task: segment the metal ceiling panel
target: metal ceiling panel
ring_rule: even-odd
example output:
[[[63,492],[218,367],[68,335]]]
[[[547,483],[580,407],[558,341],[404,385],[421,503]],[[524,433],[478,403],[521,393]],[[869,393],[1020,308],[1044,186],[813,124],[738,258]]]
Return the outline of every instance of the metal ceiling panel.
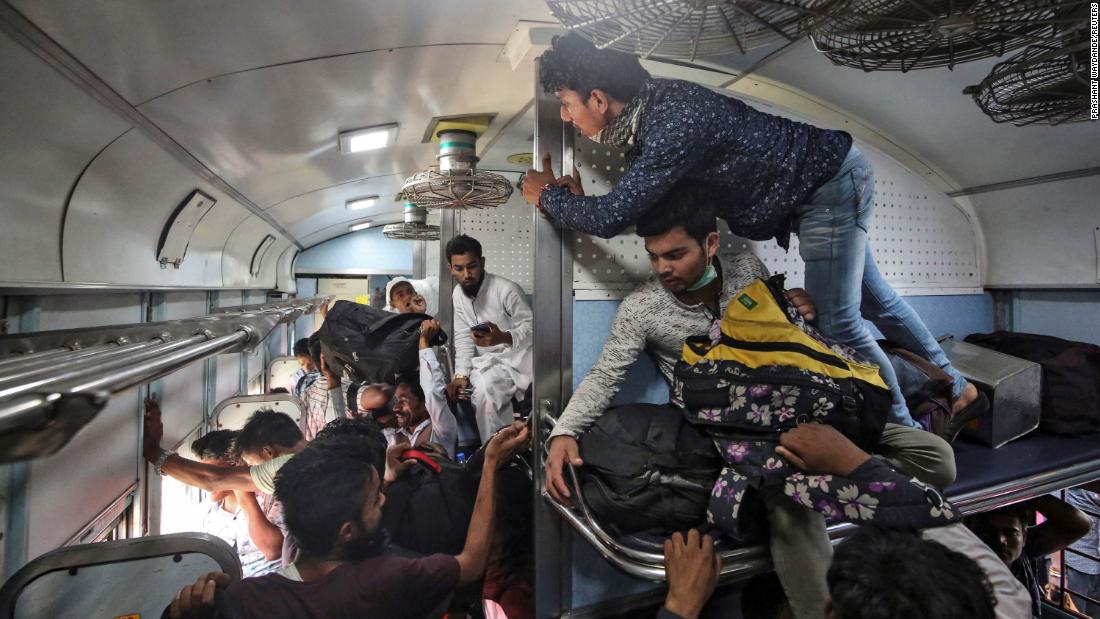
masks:
[[[228,236],[250,213],[226,195],[209,186],[143,134],[133,130],[112,144],[91,164],[74,191],[65,224],[63,246],[67,281],[129,285],[222,287],[222,253]],[[156,258],[157,242],[168,219],[178,204],[197,187],[218,201],[197,226],[189,244],[187,255],[180,268],[162,268]]]
[[[212,3],[174,2],[164,3],[141,0],[11,0],[12,5],[135,105],[168,91],[218,75],[304,59],[369,50],[438,44],[473,43],[503,44],[518,20],[550,20],[549,10],[541,0],[467,0],[459,3],[434,0],[369,1],[357,0],[326,0],[322,5],[294,0],[238,0]]]
[[[141,111],[212,170],[263,208],[310,191],[356,179],[420,170],[435,162],[437,146],[420,143],[427,121],[434,116],[493,111],[508,119],[526,104],[534,76],[526,71],[513,72],[508,63],[498,58],[498,46],[445,46],[384,51],[292,64],[221,77],[191,85],[140,107]],[[401,123],[396,145],[381,150],[341,155],[337,142],[338,131],[392,122]],[[501,125],[494,124],[481,140],[491,140]]]
[[[257,287],[276,288],[276,269],[282,252],[292,245],[286,238],[281,236],[268,223],[251,214],[230,235],[224,247],[222,258],[222,283],[227,288],[252,288]],[[253,277],[250,271],[252,259],[257,249],[269,234],[277,240],[267,249],[257,277]]]
[[[299,238],[321,229],[341,223],[348,224],[365,219],[372,219],[384,214],[388,221],[401,221],[402,203],[394,200],[406,178],[419,170],[414,169],[408,172],[355,181],[324,188],[292,198],[270,208],[267,212],[283,223],[292,234]],[[378,202],[370,208],[348,211],[345,203],[352,198],[377,195]]]
[[[762,68],[759,75],[782,82],[825,101],[867,122],[909,149],[947,172],[964,187],[1078,169],[1100,165],[1100,123],[1080,123],[1055,127],[1043,126],[1018,127],[994,124],[962,90],[967,86],[979,83],[998,60],[992,59],[959,65],[954,71],[939,69],[907,72],[864,72],[834,65],[807,42],[801,44]]]
[[[988,256],[986,286],[1096,287],[1100,280],[1097,262],[1100,251],[1096,243],[1095,231],[1100,230],[1100,211],[1097,198],[1100,193],[1100,176],[1088,177],[985,193],[965,198],[973,204],[986,237]]]
[[[59,240],[67,194],[84,167],[107,144],[129,128],[127,124],[77,88],[41,60],[7,37],[0,34],[0,100],[4,103],[0,118],[0,185],[4,190],[0,202],[0,217],[6,224],[0,227],[0,282],[30,281],[59,282],[62,278]]]

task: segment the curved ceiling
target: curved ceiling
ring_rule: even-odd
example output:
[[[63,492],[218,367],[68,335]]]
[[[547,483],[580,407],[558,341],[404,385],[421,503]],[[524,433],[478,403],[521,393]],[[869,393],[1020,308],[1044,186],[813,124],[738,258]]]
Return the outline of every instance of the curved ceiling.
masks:
[[[144,0],[10,0],[6,3],[86,70],[93,87],[74,79],[64,94],[54,84],[61,75],[22,76],[35,88],[9,92],[1,127],[19,143],[34,144],[36,135],[54,136],[56,144],[39,158],[55,168],[51,186],[25,189],[50,207],[23,207],[28,225],[24,238],[59,237],[65,201],[59,188],[69,187],[91,157],[130,126],[88,97],[97,89],[113,93],[129,115],[153,126],[235,192],[247,215],[227,233],[223,271],[236,273],[248,251],[269,229],[259,216],[268,216],[292,238],[280,238],[273,258],[295,243],[305,248],[347,232],[347,224],[369,218],[379,223],[399,220],[399,206],[390,201],[405,177],[434,163],[436,147],[421,140],[431,117],[475,113],[497,114],[479,144],[482,168],[519,172],[524,166],[505,163],[508,154],[529,151],[533,123],[530,106],[535,86],[529,57],[513,71],[505,45],[528,22],[554,26],[543,0],[400,1],[329,0],[322,5],[285,0],[237,0],[225,3],[150,3]],[[859,119],[950,177],[953,189],[1100,166],[1100,123],[1081,123],[1059,127],[1019,127],[993,124],[961,90],[982,79],[996,60],[910,73],[867,73],[833,65],[806,41],[709,59],[710,73],[666,63],[664,73],[698,79],[716,87],[760,77]],[[391,122],[401,123],[396,145],[379,152],[341,155],[335,137],[340,130]],[[56,279],[61,265],[27,266],[20,279]],[[375,193],[383,198],[371,210],[346,211],[346,199]],[[6,76],[17,69],[15,57],[29,55],[5,37],[0,44],[15,50],[0,62]],[[28,162],[9,157],[0,173],[7,179]],[[58,146],[69,143],[69,154],[60,159]]]

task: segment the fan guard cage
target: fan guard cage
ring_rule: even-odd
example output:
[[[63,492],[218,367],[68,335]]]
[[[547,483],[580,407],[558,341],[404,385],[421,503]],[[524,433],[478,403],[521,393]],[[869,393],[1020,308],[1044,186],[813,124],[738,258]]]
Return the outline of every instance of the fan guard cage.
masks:
[[[418,223],[401,222],[386,225],[383,229],[383,235],[387,238],[397,240],[412,240],[437,241],[441,239],[440,226]]]
[[[1030,46],[1010,59],[995,66],[989,75],[978,86],[967,89],[981,109],[997,123],[1010,122],[1018,126],[1033,124],[1046,124],[1053,125],[1088,120],[1089,101],[1089,43],[1086,37],[1070,37],[1064,42]]]
[[[844,5],[843,0],[548,0],[549,9],[563,25],[590,40],[601,49],[610,48],[646,57],[652,55],[693,60],[697,57],[745,51],[774,43],[795,41],[819,23],[831,17],[830,11]]]
[[[495,207],[507,202],[513,192],[513,186],[506,178],[498,174],[467,169],[454,169],[447,171],[431,169],[416,174],[405,181],[400,194],[401,198],[418,206],[431,209],[447,208],[454,209],[478,209]]]
[[[1043,43],[1076,19],[1070,14],[1086,4],[1085,0],[851,0],[835,19],[821,25],[812,35],[814,46],[837,64],[859,68],[865,71],[884,70],[902,71],[955,65],[984,58],[998,56],[1026,45]]]

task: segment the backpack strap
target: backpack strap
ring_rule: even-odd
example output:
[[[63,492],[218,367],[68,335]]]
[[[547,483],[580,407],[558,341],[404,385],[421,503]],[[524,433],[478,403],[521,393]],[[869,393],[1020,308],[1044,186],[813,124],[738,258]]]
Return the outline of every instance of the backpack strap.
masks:
[[[416,449],[409,449],[399,454],[399,459],[403,461],[410,460],[414,460],[431,470],[436,474],[442,473],[442,466],[424,452]]]

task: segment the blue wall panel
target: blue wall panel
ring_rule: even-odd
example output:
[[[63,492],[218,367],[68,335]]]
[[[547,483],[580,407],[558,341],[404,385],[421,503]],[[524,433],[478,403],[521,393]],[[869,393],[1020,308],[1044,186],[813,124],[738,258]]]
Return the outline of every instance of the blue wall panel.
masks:
[[[381,228],[373,228],[338,237],[315,246],[301,253],[296,262],[295,269],[301,273],[330,273],[353,274],[388,273],[412,273],[413,265],[413,242],[387,239],[383,236]]]
[[[1023,291],[1019,293],[1019,303],[1018,324],[1014,325],[1016,331],[1042,334],[1100,345],[1100,291],[1091,290],[1087,291]]]

